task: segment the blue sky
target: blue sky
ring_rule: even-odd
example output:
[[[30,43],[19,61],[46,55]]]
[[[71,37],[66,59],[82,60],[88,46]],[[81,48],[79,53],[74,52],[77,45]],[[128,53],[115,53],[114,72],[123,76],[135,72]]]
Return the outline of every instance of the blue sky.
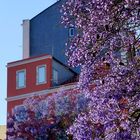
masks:
[[[5,101],[7,89],[7,79],[6,64],[9,62],[15,61],[21,59],[22,59],[22,26],[21,26],[23,18],[24,19],[30,19],[48,7],[52,4],[58,0],[0,0],[0,80],[0,125],[5,124],[6,124],[6,101]]]

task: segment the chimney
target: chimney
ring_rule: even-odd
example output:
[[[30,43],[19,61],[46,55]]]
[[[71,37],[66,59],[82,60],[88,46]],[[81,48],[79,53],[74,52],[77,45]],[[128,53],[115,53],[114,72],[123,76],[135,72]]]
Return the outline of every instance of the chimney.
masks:
[[[23,21],[23,25],[22,23],[23,29],[23,59],[31,57],[30,56],[30,20],[28,19],[24,20]]]

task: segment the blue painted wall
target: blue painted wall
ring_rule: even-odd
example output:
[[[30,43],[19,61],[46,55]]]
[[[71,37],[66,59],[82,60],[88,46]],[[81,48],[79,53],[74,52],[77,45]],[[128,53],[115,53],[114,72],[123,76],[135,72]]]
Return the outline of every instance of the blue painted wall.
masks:
[[[55,69],[58,73],[58,82],[56,83],[53,78],[52,81],[52,85],[55,86],[59,85],[65,82],[66,81],[70,80],[71,79],[75,76],[75,73],[71,71],[66,67],[55,60],[53,60],[52,69],[54,70]]]
[[[45,10],[30,20],[30,56],[37,56],[43,54],[49,54],[51,55],[60,61],[65,64],[67,64],[67,59],[65,55],[65,52],[66,48],[65,43],[68,42],[69,37],[69,33],[68,29],[64,28],[64,25],[61,24],[61,14],[60,12],[61,6],[64,0],[63,0],[56,2],[56,3]],[[78,69],[74,69],[74,71],[78,72],[79,71]]]

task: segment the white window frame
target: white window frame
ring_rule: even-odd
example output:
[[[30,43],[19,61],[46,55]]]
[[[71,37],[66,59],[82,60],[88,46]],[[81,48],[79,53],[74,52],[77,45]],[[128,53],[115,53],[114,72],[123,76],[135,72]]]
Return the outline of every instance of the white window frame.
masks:
[[[27,109],[24,105],[20,104],[21,105],[17,105],[13,108],[12,109],[12,115],[16,114],[15,113],[15,109],[16,110],[20,107],[25,107],[23,108]]]
[[[44,63],[43,65],[38,65],[36,68],[36,85],[45,84],[47,83],[47,67]],[[40,67],[45,67],[45,81],[43,82],[39,82],[39,76],[38,74],[39,70],[38,72],[39,68],[42,68]]]
[[[74,36],[74,27],[70,27],[69,30],[69,36],[72,37]],[[72,33],[73,31],[73,35]]]
[[[23,69],[16,71],[16,89],[19,89],[26,88],[26,69]],[[19,74],[20,72],[24,72],[24,86],[20,87],[19,86]]]
[[[15,115],[15,112],[18,108],[23,107],[24,107],[25,111],[27,110],[26,106],[25,106],[21,104],[22,105],[17,105],[13,108],[12,109],[12,115]]]

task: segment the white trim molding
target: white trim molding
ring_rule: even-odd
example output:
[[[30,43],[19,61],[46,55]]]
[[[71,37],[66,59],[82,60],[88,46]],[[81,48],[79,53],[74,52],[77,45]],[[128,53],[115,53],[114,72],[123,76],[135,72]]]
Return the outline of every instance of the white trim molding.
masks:
[[[10,63],[7,64],[8,69],[10,67],[12,67],[25,64],[34,62],[45,59],[49,58],[52,59],[52,56],[50,55],[44,55],[46,56],[34,57],[36,58],[25,59],[18,61]]]
[[[7,102],[14,101],[22,99],[25,99],[30,97],[37,96],[46,95],[51,93],[55,93],[62,90],[64,91],[72,89],[76,89],[76,83],[72,83],[74,84],[60,86],[54,87],[46,90],[38,91],[30,93],[28,93],[21,95],[10,97],[6,98]]]

